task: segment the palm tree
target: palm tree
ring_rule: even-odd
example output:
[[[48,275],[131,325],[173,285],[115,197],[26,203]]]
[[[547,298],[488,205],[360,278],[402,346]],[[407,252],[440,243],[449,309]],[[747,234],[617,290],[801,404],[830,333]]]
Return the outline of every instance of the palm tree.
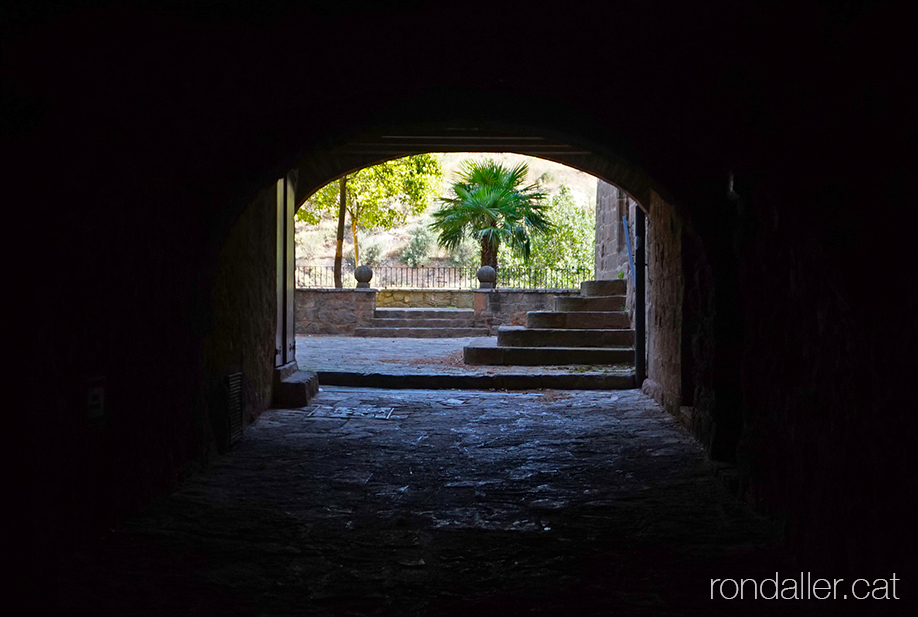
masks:
[[[528,260],[531,235],[548,231],[551,226],[545,213],[548,207],[544,194],[536,183],[524,186],[529,165],[523,163],[511,169],[491,159],[483,161],[466,161],[451,187],[453,196],[440,198],[441,208],[433,214],[434,222],[429,226],[438,233],[438,244],[450,250],[457,248],[465,237],[469,236],[481,244],[481,266],[489,265],[497,270],[498,247],[504,242]]]

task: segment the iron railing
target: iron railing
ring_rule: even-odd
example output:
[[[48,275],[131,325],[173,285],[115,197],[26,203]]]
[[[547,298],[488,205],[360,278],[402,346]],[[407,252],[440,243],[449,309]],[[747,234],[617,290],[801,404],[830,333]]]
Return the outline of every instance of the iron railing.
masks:
[[[370,287],[378,289],[395,288],[428,289],[476,289],[480,286],[476,276],[477,268],[439,267],[420,267],[380,266],[374,268]],[[497,287],[515,289],[578,289],[580,282],[593,278],[592,268],[546,268],[500,267],[497,272]],[[299,266],[296,271],[296,286],[303,288],[334,288],[334,268],[330,266]],[[344,288],[354,288],[356,284],[352,270],[345,268],[342,272],[342,283]]]
[[[295,283],[297,288],[334,288],[334,266],[297,266],[295,276]],[[348,288],[352,288],[356,287],[356,281],[353,275],[353,269],[343,268],[341,277],[343,287]]]
[[[497,270],[497,288],[524,289],[574,289],[579,288],[581,281],[593,279],[593,268],[546,268],[502,267]]]

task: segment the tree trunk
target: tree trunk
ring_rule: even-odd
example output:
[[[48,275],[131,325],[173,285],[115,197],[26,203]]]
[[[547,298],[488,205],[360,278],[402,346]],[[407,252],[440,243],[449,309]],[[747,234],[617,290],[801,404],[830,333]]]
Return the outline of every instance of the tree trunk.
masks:
[[[339,289],[343,287],[342,280],[342,255],[346,206],[346,176],[339,179],[339,207],[335,257],[334,264],[334,287]]]
[[[355,268],[361,265],[359,259],[358,241],[357,234],[357,225],[352,214],[351,220],[352,234],[354,250],[354,260]]]
[[[492,244],[486,240],[481,240],[481,266],[490,266],[496,270],[497,270],[497,262],[498,246]]]

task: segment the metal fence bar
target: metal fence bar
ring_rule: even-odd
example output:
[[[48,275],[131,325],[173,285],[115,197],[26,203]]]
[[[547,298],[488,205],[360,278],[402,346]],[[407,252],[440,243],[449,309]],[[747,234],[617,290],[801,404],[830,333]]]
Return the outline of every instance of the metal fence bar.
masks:
[[[375,267],[371,286],[380,289],[393,288],[442,289],[475,289],[479,286],[476,274],[477,269],[471,269],[451,267],[422,267],[414,268],[398,266]],[[591,278],[593,272],[588,269],[568,269],[558,268],[538,269],[511,267],[502,267],[498,269],[497,287],[502,288],[538,289],[551,288],[577,288],[581,281]],[[334,284],[334,268],[330,266],[299,266],[296,270],[296,286],[303,288],[332,288]],[[345,271],[342,276],[346,288],[354,287],[353,272]]]

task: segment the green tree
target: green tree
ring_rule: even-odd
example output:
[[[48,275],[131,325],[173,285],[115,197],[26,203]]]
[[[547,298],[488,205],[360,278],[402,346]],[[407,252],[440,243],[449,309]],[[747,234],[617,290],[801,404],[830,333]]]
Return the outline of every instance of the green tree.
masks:
[[[365,168],[326,185],[313,194],[296,214],[299,220],[315,224],[325,215],[338,211],[338,230],[335,266],[335,277],[336,287],[340,287],[340,273],[345,211],[350,218],[355,264],[361,264],[358,240],[358,230],[389,229],[404,224],[408,216],[423,213],[431,198],[439,192],[443,173],[439,158],[436,154],[422,154],[402,158]]]
[[[551,198],[547,216],[552,226],[548,231],[533,238],[530,259],[525,265],[532,269],[562,269],[571,271],[580,270],[592,271],[594,265],[595,239],[595,212],[593,208],[582,208],[578,206],[569,187],[563,184]],[[523,261],[518,256],[502,248],[500,252],[500,258],[507,266],[523,266]]]
[[[408,241],[401,253],[401,259],[411,267],[416,268],[425,264],[429,259],[434,239],[429,230],[425,227],[419,225],[410,232]]]
[[[525,260],[529,259],[532,236],[548,231],[550,224],[545,214],[545,195],[537,184],[524,185],[529,166],[523,163],[511,169],[493,160],[476,161],[471,160],[464,163],[456,181],[451,184],[451,196],[440,198],[441,208],[433,214],[434,221],[429,226],[438,233],[438,244],[450,250],[456,250],[467,236],[477,241],[481,248],[481,264],[497,268],[499,247],[508,246]]]

